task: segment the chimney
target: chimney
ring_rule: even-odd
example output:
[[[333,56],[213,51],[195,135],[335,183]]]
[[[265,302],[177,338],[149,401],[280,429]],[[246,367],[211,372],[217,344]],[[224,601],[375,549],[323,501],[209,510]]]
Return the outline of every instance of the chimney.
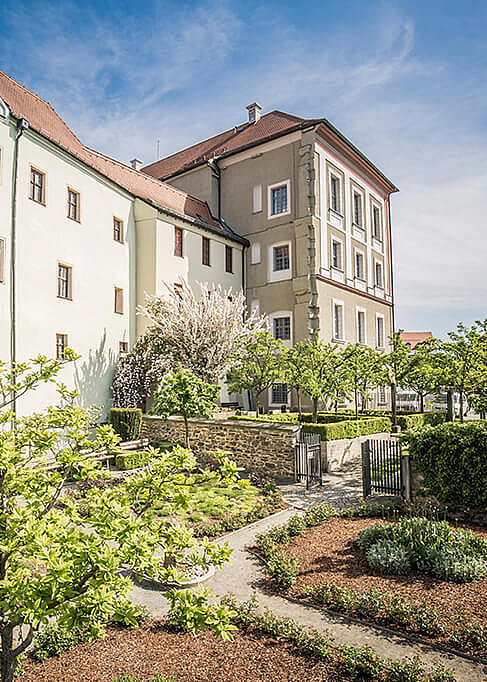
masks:
[[[257,102],[253,102],[255,103],[250,104],[246,107],[248,111],[249,123],[253,124],[259,121],[261,114],[262,108]]]
[[[130,163],[132,168],[136,170],[140,170],[142,166],[142,161],[136,158],[135,158],[130,161]]]

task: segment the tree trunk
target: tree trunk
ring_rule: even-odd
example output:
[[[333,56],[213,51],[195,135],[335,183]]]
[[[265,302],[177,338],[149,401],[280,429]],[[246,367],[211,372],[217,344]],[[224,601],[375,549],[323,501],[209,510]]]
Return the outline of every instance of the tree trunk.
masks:
[[[420,394],[420,412],[423,413],[424,413],[424,396],[421,392]]]
[[[184,414],[183,419],[184,417],[185,433],[185,445],[188,450],[190,446],[189,435],[189,426],[187,417]]]
[[[1,682],[13,682],[15,669],[15,659],[13,655],[13,631],[11,628],[7,628],[2,631],[1,638],[1,644],[2,648],[1,653]]]
[[[354,391],[354,395],[355,413],[355,419],[358,420],[358,392],[356,387],[355,387]]]
[[[301,421],[302,413],[301,397],[300,390],[298,389],[296,389],[297,398],[298,412],[298,421]]]
[[[318,403],[318,398],[313,398],[313,417],[312,419],[313,423],[317,423]]]
[[[446,417],[448,422],[453,422],[455,418],[454,410],[453,393],[453,389],[448,389],[447,394],[447,417]]]
[[[391,400],[392,422],[392,428],[393,432],[397,432],[398,428],[397,423],[397,412],[396,389],[396,385],[394,381],[391,384]]]
[[[460,422],[463,423],[464,421],[464,398],[463,391],[461,391],[460,394]]]

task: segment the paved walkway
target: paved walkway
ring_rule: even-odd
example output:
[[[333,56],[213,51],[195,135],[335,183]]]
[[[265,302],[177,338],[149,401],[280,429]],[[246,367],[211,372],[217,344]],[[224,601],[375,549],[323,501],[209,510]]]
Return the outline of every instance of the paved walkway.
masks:
[[[266,592],[264,585],[265,574],[262,562],[248,549],[254,545],[256,535],[286,521],[295,513],[295,509],[287,509],[274,515],[224,537],[220,541],[226,541],[233,550],[232,561],[203,585],[210,588],[218,595],[233,593],[238,600],[243,601],[256,594],[260,607],[267,607],[280,616],[290,617],[301,623],[332,635],[337,644],[352,644],[356,646],[371,646],[381,657],[397,659],[419,656],[424,666],[431,666],[436,663],[440,663],[453,672],[459,681],[478,682],[487,680],[487,667],[466,660],[455,656],[439,652],[431,647],[413,643],[404,638],[381,631],[377,628],[351,623],[344,618],[330,616],[318,609],[302,604],[298,604],[280,596]],[[133,601],[147,605],[153,616],[159,617],[167,613],[167,605],[159,592],[134,586]]]
[[[279,486],[286,502],[297,509],[305,509],[315,504],[325,502],[339,508],[354,506],[362,499],[362,475],[361,464],[354,463],[337,473],[323,473],[323,486],[313,485],[307,493],[304,483],[283,485]]]

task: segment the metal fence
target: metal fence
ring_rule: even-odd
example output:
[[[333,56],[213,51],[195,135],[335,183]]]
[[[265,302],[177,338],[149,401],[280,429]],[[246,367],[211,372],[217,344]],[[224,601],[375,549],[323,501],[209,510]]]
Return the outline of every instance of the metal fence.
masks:
[[[298,482],[306,481],[306,488],[308,491],[312,484],[317,484],[322,485],[322,475],[321,438],[319,434],[301,432],[296,447],[296,478]]]
[[[403,454],[400,442],[396,439],[370,439],[363,442],[362,449],[363,489],[364,498],[374,494],[390,496],[400,496],[404,499],[410,499],[410,483],[409,456]]]

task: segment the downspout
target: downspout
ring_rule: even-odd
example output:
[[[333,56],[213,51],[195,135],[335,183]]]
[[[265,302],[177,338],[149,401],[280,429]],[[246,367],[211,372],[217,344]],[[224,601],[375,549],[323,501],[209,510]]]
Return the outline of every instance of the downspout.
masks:
[[[209,162],[208,160],[208,165],[212,172],[213,177],[215,177],[217,181],[217,216],[218,220],[221,220],[221,170],[219,166],[217,157],[213,157]]]
[[[300,156],[309,155],[305,164],[306,170],[307,204],[307,214],[309,221],[307,226],[308,232],[308,255],[307,259],[308,281],[310,296],[308,308],[308,326],[311,339],[318,333],[318,322],[319,310],[317,305],[318,299],[316,272],[316,244],[315,231],[313,222],[314,208],[314,190],[313,186],[314,180],[313,153],[313,148],[311,143],[300,148]]]
[[[17,133],[15,138],[13,156],[12,183],[11,231],[10,247],[10,360],[11,370],[15,369],[17,359],[16,356],[16,233],[17,211],[17,192],[18,170],[18,158],[19,140],[23,133],[29,126],[28,120],[21,118],[17,120]],[[14,413],[16,410],[16,393],[12,391],[11,396],[12,400],[11,407]]]
[[[395,328],[395,310],[394,287],[394,276],[393,257],[392,236],[391,210],[390,199],[390,193],[387,197],[389,244],[390,252],[389,256],[390,264],[391,290],[391,325],[392,337],[394,340]],[[396,434],[399,430],[397,422],[397,388],[395,380],[393,376],[391,383],[391,399],[392,423],[392,432]]]

